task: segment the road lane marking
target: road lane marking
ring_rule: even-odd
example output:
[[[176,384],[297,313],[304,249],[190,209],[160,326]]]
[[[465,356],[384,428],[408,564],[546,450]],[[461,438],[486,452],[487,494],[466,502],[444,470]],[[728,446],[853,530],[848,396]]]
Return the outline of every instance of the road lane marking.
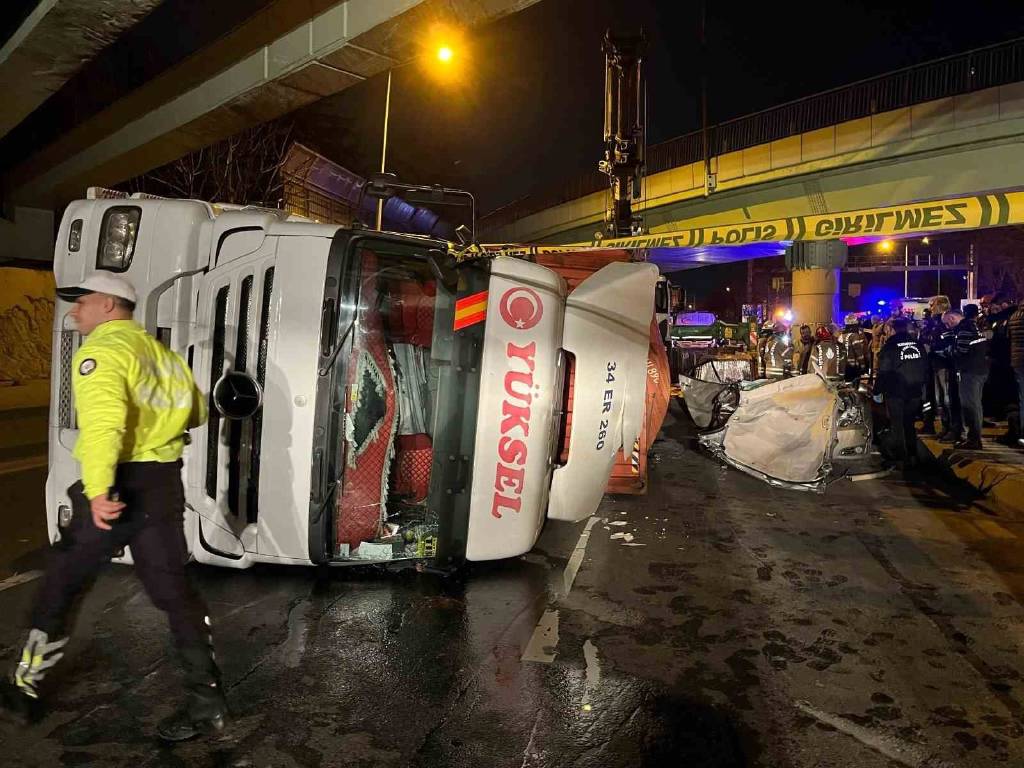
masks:
[[[900,739],[889,733],[879,733],[852,722],[843,717],[822,711],[803,701],[794,702],[797,709],[822,723],[832,727],[896,762],[909,768],[954,768],[951,764],[931,754],[927,754],[919,745]]]
[[[555,599],[561,599],[568,595],[574,582],[585,555],[586,548],[591,534],[591,529],[602,519],[593,515],[588,520],[564,571],[562,592]]]
[[[523,762],[521,768],[528,768],[534,758],[538,759],[542,757],[537,751],[534,745],[536,735],[541,719],[543,712],[539,712],[536,719],[527,744],[523,754]]]
[[[550,608],[541,616],[521,657],[521,661],[527,662],[548,663],[553,662],[557,653],[559,622],[558,609]],[[593,516],[588,519],[584,529],[580,536],[563,573],[561,591],[556,593],[554,603],[556,604],[568,595],[573,585],[585,555],[592,528],[604,518]]]
[[[549,663],[553,662],[557,653],[557,646],[559,638],[559,614],[557,609],[549,609],[544,612],[537,625],[521,657],[522,662]]]
[[[43,575],[43,570],[33,570],[17,574],[6,579],[0,582],[0,592],[4,591],[19,585],[33,581]]]

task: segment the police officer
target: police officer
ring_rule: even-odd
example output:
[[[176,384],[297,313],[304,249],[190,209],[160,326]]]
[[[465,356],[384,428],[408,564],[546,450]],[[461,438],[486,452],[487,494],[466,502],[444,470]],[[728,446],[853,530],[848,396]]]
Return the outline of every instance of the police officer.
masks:
[[[871,336],[863,330],[858,317],[854,314],[848,314],[844,321],[844,330],[841,341],[846,353],[846,365],[844,377],[848,382],[859,383],[863,375],[867,372],[870,355]]]
[[[54,548],[31,617],[32,627],[12,679],[17,692],[12,697],[27,711],[33,710],[43,676],[61,659],[67,638],[67,620],[74,601],[115,553],[130,545],[136,572],[153,603],[167,613],[185,675],[187,707],[160,724],[158,731],[163,740],[178,741],[223,729],[227,714],[205,606],[186,579],[185,564],[188,556],[183,529],[184,495],[181,477],[181,457],[187,430],[201,425],[206,419],[205,401],[182,358],[163,346],[131,319],[137,297],[131,284],[121,276],[99,271],[77,287],[58,288],[58,297],[75,302],[70,314],[80,333],[88,337],[73,358],[72,387],[80,431],[74,452],[81,465],[82,478],[68,489],[73,511],[71,522]]]
[[[979,329],[977,325],[979,310],[977,305],[967,304],[964,308],[963,318],[956,327],[956,334],[952,354],[958,377],[958,388],[963,422],[967,432],[966,439],[954,445],[956,448],[979,451],[983,449],[981,437],[983,423],[982,402],[983,387],[989,372],[990,362],[988,356],[989,340]]]
[[[876,399],[884,399],[889,418],[893,437],[893,455],[899,466],[914,467],[917,463],[917,449],[915,427],[916,416],[921,407],[925,384],[929,369],[924,347],[909,334],[910,322],[907,318],[897,317],[892,320],[892,335],[887,339],[879,353],[879,364],[874,392]]]
[[[935,379],[936,401],[939,406],[942,423],[942,431],[938,437],[939,442],[959,443],[963,437],[963,424],[956,367],[954,355],[956,340],[956,329],[963,316],[959,310],[947,310],[942,315],[941,320],[942,324],[941,331],[933,343],[930,353],[932,367]]]

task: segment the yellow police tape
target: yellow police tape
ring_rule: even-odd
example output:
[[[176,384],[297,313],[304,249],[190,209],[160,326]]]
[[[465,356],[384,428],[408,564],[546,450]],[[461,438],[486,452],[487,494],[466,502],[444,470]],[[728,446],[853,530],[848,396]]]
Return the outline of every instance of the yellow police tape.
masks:
[[[484,245],[471,248],[464,255],[503,255],[524,257],[538,254],[577,251],[590,248],[611,249],[693,248],[717,245],[739,245],[756,242],[793,242],[869,236],[886,237],[956,230],[967,230],[1020,224],[1024,223],[1024,190],[986,194],[837,213],[789,217],[770,220],[675,230],[633,237],[604,239],[563,245]]]

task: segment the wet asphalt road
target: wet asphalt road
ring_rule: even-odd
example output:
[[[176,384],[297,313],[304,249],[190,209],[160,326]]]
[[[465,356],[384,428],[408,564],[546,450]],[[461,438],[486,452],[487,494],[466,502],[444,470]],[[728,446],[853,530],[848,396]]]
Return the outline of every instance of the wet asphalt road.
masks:
[[[73,647],[59,669],[47,719],[21,731],[0,720],[0,764],[30,766],[88,765],[163,766],[602,766],[766,766],[784,768],[1024,765],[1022,664],[1024,571],[1020,526],[1000,522],[983,508],[921,483],[893,480],[836,484],[824,497],[773,489],[695,452],[686,424],[669,414],[648,496],[605,499],[571,590],[563,594],[565,571],[585,525],[550,524],[534,552],[521,560],[475,567],[462,579],[346,570],[319,576],[312,570],[267,567],[238,572],[196,567],[193,572],[210,603],[234,722],[227,738],[166,748],[155,744],[152,725],[174,707],[176,691],[165,624],[127,568],[113,567],[103,575],[82,608]],[[0,591],[0,653],[12,659],[33,584]],[[632,533],[631,547],[612,534]]]

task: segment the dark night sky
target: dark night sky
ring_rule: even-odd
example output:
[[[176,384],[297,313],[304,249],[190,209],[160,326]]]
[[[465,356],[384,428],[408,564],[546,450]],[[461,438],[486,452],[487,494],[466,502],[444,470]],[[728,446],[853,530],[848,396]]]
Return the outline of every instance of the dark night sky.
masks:
[[[545,0],[474,35],[462,65],[462,80],[440,86],[413,65],[397,71],[392,98],[389,167],[405,180],[461,186],[478,194],[483,212],[595,167],[601,153],[603,78],[602,34],[608,27],[627,33],[643,27],[650,41],[645,69],[649,94],[648,141],[654,143],[699,128],[700,54],[698,40],[699,3],[649,0]],[[908,0],[899,3],[801,0],[782,4],[709,3],[708,12],[709,120],[713,123],[912,64],[1024,35],[1024,15],[1020,1],[979,0],[970,4]],[[380,76],[298,113],[299,137],[354,171],[368,173],[378,161],[384,81]]]

